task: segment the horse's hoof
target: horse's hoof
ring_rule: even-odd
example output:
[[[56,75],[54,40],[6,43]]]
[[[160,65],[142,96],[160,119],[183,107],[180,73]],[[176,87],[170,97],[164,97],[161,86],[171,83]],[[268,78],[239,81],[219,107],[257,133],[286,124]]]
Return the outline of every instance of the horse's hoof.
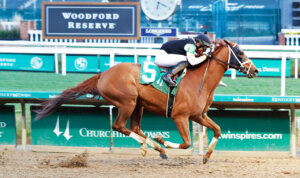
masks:
[[[160,157],[163,159],[168,159],[168,156],[165,154],[160,153]]]
[[[145,157],[147,153],[147,144],[145,143],[143,143],[141,147],[141,153],[143,157]]]
[[[207,163],[209,159],[205,156],[203,158],[203,164],[206,164]]]
[[[153,139],[158,142],[160,143],[162,141],[163,137],[160,135],[157,135],[153,136]]]
[[[145,157],[147,153],[147,150],[141,149],[141,153],[143,157]]]

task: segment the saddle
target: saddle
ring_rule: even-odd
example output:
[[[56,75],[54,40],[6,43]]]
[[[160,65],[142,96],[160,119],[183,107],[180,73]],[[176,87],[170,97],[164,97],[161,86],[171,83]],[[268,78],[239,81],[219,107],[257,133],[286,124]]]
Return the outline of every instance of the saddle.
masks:
[[[149,84],[151,85],[158,90],[168,95],[168,97],[166,109],[166,117],[170,117],[172,112],[173,106],[175,102],[175,97],[177,93],[178,86],[180,82],[181,79],[184,75],[185,70],[180,72],[171,78],[176,81],[178,85],[175,87],[170,87],[160,78],[172,68],[161,67],[163,66],[157,66],[157,65],[153,63],[148,61],[146,64],[144,63],[141,64],[140,81],[138,81],[142,84]]]

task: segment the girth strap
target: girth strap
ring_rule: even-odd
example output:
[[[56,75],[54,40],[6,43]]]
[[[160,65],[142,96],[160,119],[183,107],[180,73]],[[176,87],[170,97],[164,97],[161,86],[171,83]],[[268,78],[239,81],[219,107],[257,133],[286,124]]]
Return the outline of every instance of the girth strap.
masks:
[[[167,119],[169,117],[171,117],[172,110],[175,102],[175,97],[172,93],[172,92],[174,88],[175,87],[170,87],[169,90],[167,102],[166,111],[166,115]]]

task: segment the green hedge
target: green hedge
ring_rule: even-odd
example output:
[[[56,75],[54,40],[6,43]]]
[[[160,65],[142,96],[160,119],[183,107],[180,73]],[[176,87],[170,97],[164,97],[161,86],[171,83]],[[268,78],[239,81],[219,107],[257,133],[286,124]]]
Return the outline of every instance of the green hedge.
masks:
[[[20,39],[20,33],[19,29],[15,28],[17,29],[9,30],[0,30],[0,39],[3,40],[7,40]]]

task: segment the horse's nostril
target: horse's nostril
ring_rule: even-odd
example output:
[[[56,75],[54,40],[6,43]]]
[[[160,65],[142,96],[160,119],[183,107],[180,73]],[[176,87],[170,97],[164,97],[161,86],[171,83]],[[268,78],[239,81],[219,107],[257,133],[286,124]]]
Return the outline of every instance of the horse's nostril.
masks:
[[[255,73],[258,74],[259,70],[258,72],[258,69],[255,69]]]

